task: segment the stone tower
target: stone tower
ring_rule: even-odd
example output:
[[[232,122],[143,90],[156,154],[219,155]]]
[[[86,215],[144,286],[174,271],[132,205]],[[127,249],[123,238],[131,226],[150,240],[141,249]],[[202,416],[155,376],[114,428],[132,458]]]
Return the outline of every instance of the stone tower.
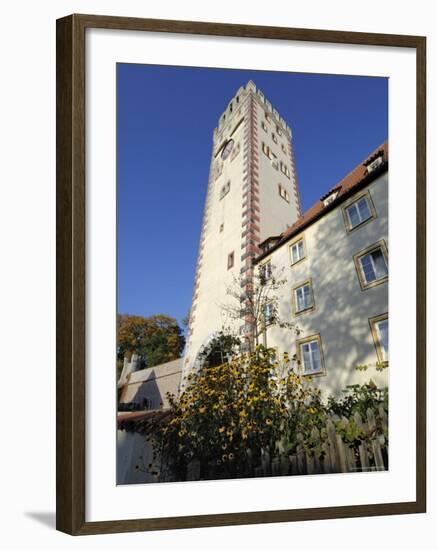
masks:
[[[258,245],[269,237],[278,235],[294,223],[301,213],[300,202],[296,179],[291,129],[254,83],[250,80],[247,85],[239,89],[221,116],[214,132],[212,154],[191,309],[186,352],[183,368],[183,376],[196,365],[198,353],[223,326],[223,313],[221,305],[232,299],[225,292],[237,277],[241,286],[251,285],[253,276],[252,258],[259,253]],[[234,328],[247,335],[251,329],[243,317],[239,326]]]

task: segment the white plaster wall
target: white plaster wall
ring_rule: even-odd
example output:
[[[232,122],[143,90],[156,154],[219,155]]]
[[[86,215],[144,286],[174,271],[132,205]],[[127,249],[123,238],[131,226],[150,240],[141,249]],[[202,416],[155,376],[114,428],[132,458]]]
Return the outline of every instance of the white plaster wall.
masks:
[[[199,349],[215,332],[220,330],[225,322],[220,305],[229,301],[225,292],[226,288],[233,283],[233,277],[239,277],[241,265],[241,236],[243,171],[244,167],[243,150],[243,137],[247,121],[247,95],[239,90],[240,99],[241,115],[236,108],[231,118],[228,113],[227,122],[218,135],[212,154],[226,141],[235,126],[244,115],[246,120],[239,127],[232,136],[236,145],[240,143],[240,152],[232,161],[230,157],[225,161],[221,161],[220,154],[215,159],[215,163],[223,163],[223,170],[221,175],[209,184],[208,201],[208,219],[204,234],[203,256],[200,271],[198,295],[196,302],[196,308],[192,313],[194,320],[191,327],[192,333],[184,367],[184,373],[195,359]],[[230,191],[220,200],[220,194],[222,187],[229,181],[231,182]],[[227,268],[228,254],[234,252],[234,265],[232,269]],[[223,222],[224,228],[220,233],[220,226]]]
[[[267,143],[275,152],[279,161],[286,163],[292,175],[293,171],[288,152],[289,128],[277,112],[258,93],[253,83],[244,83],[246,87],[241,87],[229,101],[226,109],[220,116],[218,126],[214,133],[213,156],[219,151],[224,142],[231,136],[235,143],[235,148],[240,143],[240,153],[231,161],[230,157],[223,162],[218,154],[213,162],[223,164],[223,171],[217,179],[210,181],[206,204],[207,214],[207,224],[204,230],[204,243],[199,282],[198,297],[195,302],[194,321],[191,326],[192,332],[184,363],[184,375],[191,368],[199,350],[212,336],[224,326],[240,326],[240,322],[231,321],[223,312],[222,305],[227,304],[237,305],[234,298],[230,298],[226,292],[228,287],[234,286],[234,280],[240,276],[240,268],[246,264],[241,262],[241,257],[244,252],[242,245],[246,239],[242,239],[244,170],[246,165],[243,146],[243,140],[249,121],[249,97],[253,96],[257,117],[256,127],[258,132],[257,144],[259,163],[259,223],[261,241],[269,236],[277,234],[283,231],[296,220],[298,214],[292,186],[292,179],[288,178],[280,171],[273,168],[270,161],[262,151],[262,142]],[[281,124],[284,134],[278,138],[278,144],[274,143],[271,136],[276,130],[277,123]],[[288,190],[290,203],[281,198],[278,191],[278,182]],[[268,134],[261,127],[265,110],[269,111],[271,120],[268,124]],[[220,191],[229,180],[231,183],[230,190],[224,198],[220,199]],[[234,252],[234,266],[231,270],[227,268],[227,259],[230,252]],[[232,135],[232,132],[243,116],[245,120]],[[287,154],[281,151],[281,142],[287,147]],[[238,94],[240,103],[235,102]],[[225,228],[220,232],[221,223]],[[231,113],[230,108],[231,102],[233,108]]]
[[[388,246],[388,176],[386,172],[367,187],[376,209],[377,217],[349,234],[345,229],[341,205],[302,232],[306,243],[307,258],[291,267],[288,242],[268,256],[278,271],[282,269],[287,282],[278,293],[281,317],[297,324],[301,332],[298,339],[320,333],[323,352],[325,358],[326,376],[314,377],[313,382],[325,393],[340,395],[342,388],[349,384],[367,381],[370,377],[378,384],[385,385],[388,380],[388,368],[381,373],[374,370],[377,357],[368,319],[388,312],[388,283],[361,290],[353,259],[353,255],[383,238]],[[292,310],[292,288],[311,277],[315,304],[314,310],[294,316]],[[267,344],[271,347],[277,347],[280,353],[286,351],[292,355],[296,352],[296,335],[288,330],[273,326],[267,328]],[[370,367],[364,373],[355,369],[356,364],[366,364]]]
[[[164,408],[168,407],[168,403],[167,392],[177,396],[181,377],[183,359],[180,358],[173,361],[160,365],[140,370],[130,374],[126,383],[123,388],[120,399],[120,403],[141,402],[146,398],[151,409],[159,409],[161,403]]]
[[[124,430],[117,430],[117,484],[120,485],[138,483],[148,483],[155,482],[156,478],[148,472],[148,466],[152,461],[152,445],[146,441],[144,436],[138,433]]]
[[[276,132],[276,124],[277,118],[266,105],[256,101],[258,124],[259,172],[260,222],[260,236],[261,242],[271,236],[278,235],[284,231],[296,221],[298,213],[294,197],[293,182],[294,175],[288,152],[288,141],[290,137],[286,131],[282,131],[282,136],[278,136]],[[273,168],[271,161],[263,152],[262,147],[264,141],[277,156],[277,164],[281,161],[285,163],[290,171],[291,177],[289,178],[282,173],[280,169]],[[290,202],[285,201],[279,194],[278,183],[287,190]],[[274,143],[272,136],[273,131],[276,135],[279,143]],[[265,118],[265,110],[269,111],[269,122]],[[287,154],[282,151],[281,144],[285,145],[287,149]],[[262,128],[262,122],[266,122],[267,132]]]

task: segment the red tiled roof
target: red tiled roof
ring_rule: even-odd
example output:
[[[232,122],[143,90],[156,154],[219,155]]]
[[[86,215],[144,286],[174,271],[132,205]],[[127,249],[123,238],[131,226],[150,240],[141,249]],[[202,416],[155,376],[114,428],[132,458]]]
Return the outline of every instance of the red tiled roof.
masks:
[[[381,172],[377,169],[369,174],[366,167],[382,153],[385,168],[388,161],[388,142],[386,141],[381,146],[376,149],[362,162],[358,165],[338,183],[335,185],[316,203],[301,216],[297,219],[295,223],[282,233],[280,241],[267,251],[256,258],[255,262],[264,256],[270,254],[272,250],[276,249],[305,227],[309,225],[326,213],[330,211],[349,195],[353,189],[361,184],[369,182],[373,180],[375,175]],[[338,192],[336,199],[326,206],[324,205],[323,201],[333,190]]]

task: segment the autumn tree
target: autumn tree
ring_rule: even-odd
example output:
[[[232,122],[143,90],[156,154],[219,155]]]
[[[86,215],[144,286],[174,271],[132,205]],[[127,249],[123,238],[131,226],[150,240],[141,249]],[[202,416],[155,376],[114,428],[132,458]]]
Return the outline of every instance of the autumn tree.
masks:
[[[141,356],[145,364],[144,366],[149,367],[173,360],[181,356],[185,343],[185,339],[183,335],[182,330],[175,319],[169,316],[163,314],[159,314],[148,317],[124,314],[117,315],[117,352],[118,360],[122,361],[125,356],[129,357],[134,353]]]

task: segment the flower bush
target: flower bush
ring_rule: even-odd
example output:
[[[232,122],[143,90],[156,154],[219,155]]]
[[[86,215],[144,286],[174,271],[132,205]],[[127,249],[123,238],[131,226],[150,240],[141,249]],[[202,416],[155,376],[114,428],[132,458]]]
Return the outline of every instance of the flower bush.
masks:
[[[242,356],[222,365],[204,368],[188,376],[187,386],[178,399],[169,395],[171,414],[167,423],[153,426],[149,435],[154,444],[155,458],[163,457],[177,478],[183,478],[188,463],[195,459],[199,460],[204,475],[214,465],[216,474],[223,476],[242,477],[251,475],[254,467],[259,464],[265,452],[272,456],[285,451],[291,452],[296,444],[296,434],[305,432],[318,423],[322,408],[319,391],[312,387],[295,372],[286,353],[279,362],[273,350],[258,346],[255,352]]]
[[[200,463],[200,478],[250,477],[266,456],[280,459],[296,452],[297,445],[301,445],[306,453],[323,459],[323,442],[327,439],[326,428],[327,415],[349,416],[356,411],[363,413],[370,406],[375,408],[386,399],[386,393],[380,393],[370,385],[350,388],[342,400],[330,399],[326,405],[322,403],[320,391],[314,387],[308,377],[303,378],[286,353],[278,359],[274,350],[258,346],[253,353],[236,357],[229,362],[216,366],[206,366],[188,376],[186,386],[178,398],[169,394],[170,412],[166,421],[151,423],[146,436],[153,443],[154,459],[149,470],[156,472],[166,470],[164,476],[176,480],[186,480],[187,465],[196,460]],[[355,443],[358,437],[348,431],[341,432],[346,443],[352,435]]]

